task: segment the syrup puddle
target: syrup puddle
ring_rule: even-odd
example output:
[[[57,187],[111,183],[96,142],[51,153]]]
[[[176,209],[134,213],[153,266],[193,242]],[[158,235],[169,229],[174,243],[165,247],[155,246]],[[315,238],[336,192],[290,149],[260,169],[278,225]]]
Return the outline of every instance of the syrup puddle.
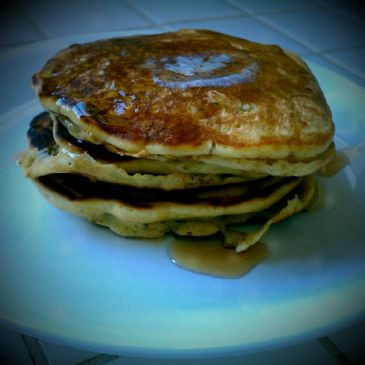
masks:
[[[265,244],[258,242],[254,245],[242,253],[238,253],[234,250],[223,246],[222,240],[217,237],[211,237],[207,238],[177,238],[169,244],[169,255],[172,262],[176,265],[185,269],[195,272],[223,278],[236,278],[241,277],[248,272],[268,255],[268,250]]]

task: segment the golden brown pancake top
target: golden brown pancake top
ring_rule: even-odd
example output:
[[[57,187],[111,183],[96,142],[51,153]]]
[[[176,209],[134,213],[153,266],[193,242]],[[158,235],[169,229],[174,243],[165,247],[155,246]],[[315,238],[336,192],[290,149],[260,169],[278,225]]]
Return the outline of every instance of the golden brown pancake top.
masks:
[[[73,45],[55,55],[33,78],[33,85],[44,107],[49,110],[67,115],[83,132],[82,137],[96,143],[109,143],[127,152],[175,155],[174,152],[187,155],[210,154],[233,157],[285,158],[292,155],[307,158],[324,151],[330,144],[334,131],[329,108],[314,76],[300,59],[274,45],[264,45],[206,30],[182,30],[178,32],[102,40],[90,43]],[[157,147],[151,152],[150,146]]]

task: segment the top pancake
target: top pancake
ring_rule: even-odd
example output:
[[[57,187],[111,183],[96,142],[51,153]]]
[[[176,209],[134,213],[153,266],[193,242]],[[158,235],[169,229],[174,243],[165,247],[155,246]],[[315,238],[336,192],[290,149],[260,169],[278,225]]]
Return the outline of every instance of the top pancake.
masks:
[[[334,131],[331,114],[319,85],[307,66],[296,56],[273,45],[264,45],[206,30],[182,30],[178,32],[102,40],[90,43],[73,45],[55,55],[33,78],[33,86],[42,104],[47,110],[67,116],[70,121],[68,128],[70,133],[76,137],[93,143],[114,146],[122,153],[138,156],[161,155],[169,157],[211,155],[233,158],[309,159],[325,151],[331,143]]]

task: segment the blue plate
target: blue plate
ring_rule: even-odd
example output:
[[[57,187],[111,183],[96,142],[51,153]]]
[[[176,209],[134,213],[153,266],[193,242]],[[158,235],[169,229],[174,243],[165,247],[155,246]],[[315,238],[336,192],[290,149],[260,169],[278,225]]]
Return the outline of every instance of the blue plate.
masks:
[[[339,149],[360,145],[350,165],[334,177],[322,179],[326,196],[326,206],[318,212],[300,214],[271,228],[264,239],[270,249],[270,256],[246,275],[237,279],[217,278],[184,270],[172,264],[166,251],[170,236],[158,241],[125,239],[97,226],[58,210],[47,203],[15,164],[15,154],[26,147],[25,135],[29,122],[41,109],[36,100],[30,98],[20,87],[29,88],[27,79],[17,82],[18,90],[9,91],[17,96],[1,106],[4,113],[0,118],[1,184],[0,235],[0,320],[25,333],[62,344],[113,354],[145,356],[214,356],[255,351],[310,339],[347,325],[364,314],[365,304],[365,160],[361,143],[365,142],[365,89],[316,64],[310,64],[322,87],[332,110],[337,128],[336,141]],[[57,50],[80,39],[73,38],[31,45],[6,53],[1,60],[1,80],[27,72],[27,77]]]

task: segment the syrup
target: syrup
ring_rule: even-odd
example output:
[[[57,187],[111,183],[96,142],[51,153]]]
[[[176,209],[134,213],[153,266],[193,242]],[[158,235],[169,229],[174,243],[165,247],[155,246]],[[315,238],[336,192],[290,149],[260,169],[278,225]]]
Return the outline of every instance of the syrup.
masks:
[[[337,151],[336,156],[331,160],[323,167],[318,171],[318,175],[324,177],[330,177],[335,175],[342,170],[347,166],[350,164],[350,159],[346,150],[340,150],[342,151]]]
[[[319,211],[324,208],[325,204],[325,192],[323,184],[320,181],[316,180],[315,186],[315,190],[313,195],[306,207],[305,210],[309,212],[315,212]]]
[[[196,272],[213,276],[225,278],[237,278],[241,277],[250,271],[253,267],[264,259],[268,255],[268,251],[266,245],[260,242],[257,243],[242,253],[237,253],[234,249],[230,249],[223,246],[222,240],[217,237],[211,237],[207,238],[177,238],[169,245],[169,255],[173,263],[183,268]]]

